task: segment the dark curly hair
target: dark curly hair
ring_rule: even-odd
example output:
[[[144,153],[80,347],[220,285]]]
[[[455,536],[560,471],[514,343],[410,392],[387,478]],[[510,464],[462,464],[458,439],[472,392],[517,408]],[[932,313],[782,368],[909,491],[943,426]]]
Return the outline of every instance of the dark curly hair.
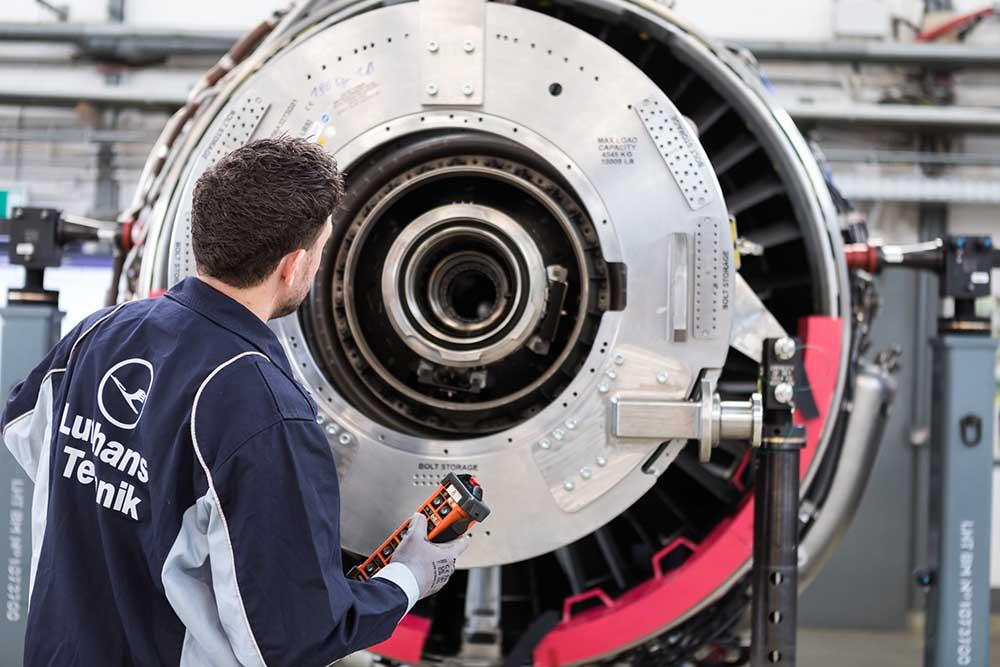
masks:
[[[344,197],[344,182],[334,159],[318,145],[302,139],[282,137],[253,141],[226,155],[198,178],[193,195],[192,218],[192,243],[198,271],[239,289],[259,284],[276,268],[282,257],[298,249],[308,248],[314,243],[327,219]]]

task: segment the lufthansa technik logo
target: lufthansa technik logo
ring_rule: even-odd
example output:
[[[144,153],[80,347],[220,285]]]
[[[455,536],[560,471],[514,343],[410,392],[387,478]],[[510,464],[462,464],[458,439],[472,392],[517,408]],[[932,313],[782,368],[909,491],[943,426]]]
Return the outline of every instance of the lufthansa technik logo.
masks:
[[[154,373],[152,364],[144,359],[134,358],[116,363],[103,377],[98,388],[98,406],[104,417],[112,424],[124,429],[131,430],[135,428],[141,418],[153,380]]]

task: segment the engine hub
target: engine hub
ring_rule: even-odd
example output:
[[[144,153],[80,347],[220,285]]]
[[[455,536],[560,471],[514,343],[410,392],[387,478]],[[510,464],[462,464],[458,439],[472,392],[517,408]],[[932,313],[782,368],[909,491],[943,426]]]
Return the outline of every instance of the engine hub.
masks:
[[[440,135],[421,134],[371,155],[349,173],[347,199],[334,217],[333,243],[321,266],[316,288],[302,316],[313,334],[309,342],[352,404],[371,418],[411,434],[455,438],[496,432],[521,422],[544,409],[576,373],[590,349],[602,313],[609,308],[613,285],[621,302],[624,286],[610,276],[592,222],[565,184],[544,173],[545,161],[513,142],[486,133],[462,131]],[[385,184],[371,192],[365,184]]]

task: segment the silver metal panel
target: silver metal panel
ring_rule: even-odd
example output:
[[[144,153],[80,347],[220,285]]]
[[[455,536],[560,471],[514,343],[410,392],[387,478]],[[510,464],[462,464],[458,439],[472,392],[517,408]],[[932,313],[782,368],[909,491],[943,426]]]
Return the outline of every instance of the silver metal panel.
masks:
[[[737,274],[734,295],[734,304],[733,327],[731,338],[731,346],[755,361],[760,362],[762,358],[763,341],[768,338],[784,338],[788,335],[777,320],[766,307],[741,275]]]
[[[727,287],[735,278],[727,213],[717,181],[708,172],[706,201],[695,211],[680,187],[663,187],[677,180],[631,105],[634,100],[653,99],[675,119],[680,137],[691,136],[678,111],[647,77],[601,41],[550,17],[498,2],[486,4],[487,49],[476,49],[484,55],[483,106],[426,107],[423,96],[421,10],[417,3],[404,3],[360,14],[349,21],[317,29],[263,65],[248,82],[271,108],[257,130],[262,137],[280,133],[308,136],[333,152],[344,170],[379,145],[422,130],[470,127],[518,141],[557,168],[592,218],[605,259],[640,268],[629,276],[628,308],[605,314],[582,370],[550,406],[519,426],[492,436],[453,441],[418,438],[383,428],[349,405],[329,383],[311,355],[296,317],[273,323],[300,378],[319,404],[341,477],[344,546],[366,553],[403,518],[397,509],[418,503],[445,470],[475,472],[488,490],[493,511],[487,531],[477,525],[461,566],[478,567],[523,560],[573,541],[620,514],[650,488],[655,478],[640,469],[654,452],[650,440],[611,437],[608,419],[610,398],[619,393],[646,392],[663,400],[687,400],[703,370],[722,367],[728,350],[732,314],[725,291],[719,291],[714,338],[672,339],[671,328],[671,240],[676,233],[692,239],[705,218],[713,219],[720,242],[716,281]],[[246,84],[221,109],[199,144],[182,187],[174,189],[175,213],[170,283],[187,273],[174,259],[185,252],[191,187],[210,162],[203,149],[224,125],[229,110],[252,91]],[[628,161],[610,158],[601,147],[617,138],[625,138],[632,150]],[[538,510],[527,536],[516,508],[525,504]],[[385,492],[370,506],[369,480],[386,479]],[[693,161],[709,164],[697,142],[687,147]],[[552,83],[561,84],[561,95],[550,92]]]
[[[711,184],[714,177],[714,172],[695,147],[699,145],[692,135],[685,119],[678,113],[670,108],[662,107],[658,99],[646,98],[636,105],[636,111],[691,208],[697,210],[707,205],[712,197]]]
[[[713,339],[719,337],[721,313],[728,309],[729,295],[729,272],[722,262],[728,261],[730,253],[730,244],[723,242],[719,221],[708,218],[702,218],[697,222],[694,237],[694,283],[693,302],[694,336],[703,339]]]
[[[420,36],[423,43],[420,60],[423,86],[423,104],[427,106],[468,105],[482,105],[484,96],[485,34],[485,0],[420,0]]]

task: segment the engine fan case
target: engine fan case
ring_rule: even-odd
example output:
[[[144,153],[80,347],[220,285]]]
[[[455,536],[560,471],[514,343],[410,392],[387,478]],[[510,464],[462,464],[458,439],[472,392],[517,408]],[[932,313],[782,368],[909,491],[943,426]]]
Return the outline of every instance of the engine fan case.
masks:
[[[830,319],[827,334],[840,339],[817,367],[826,378],[824,416],[839,412],[850,344],[849,292],[835,211],[823,177],[804,140],[744,60],[700,37],[658,3],[641,0],[600,0],[479,4],[483,17],[428,17],[418,2],[333,1],[311,26],[269,42],[233,74],[192,123],[162,178],[162,195],[149,215],[136,292],[141,295],[170,286],[195,270],[190,244],[190,195],[198,176],[227,152],[253,139],[284,134],[312,138],[333,153],[350,180],[353,170],[409,138],[473,132],[518,146],[541,172],[575,198],[594,232],[588,246],[606,263],[624,265],[627,278],[623,308],[605,306],[586,353],[543,409],[496,432],[472,438],[422,436],[380,421],[333,383],[307,320],[295,315],[272,323],[301,381],[316,400],[341,477],[343,547],[355,553],[368,553],[447,471],[472,472],[480,478],[494,512],[487,523],[472,529],[470,548],[458,565],[471,569],[523,562],[563,548],[605,527],[652,491],[685,442],[671,441],[650,466],[656,443],[614,437],[610,425],[613,402],[623,396],[677,401],[693,397],[701,377],[717,377],[738,354],[730,350],[737,274],[729,216],[734,216],[741,234],[770,248],[791,242],[797,250],[782,256],[806,283],[787,293],[763,279],[781,272],[775,266],[746,276],[790,332],[806,315]],[[745,572],[749,561],[740,558],[715,588],[660,626],[661,630],[689,618],[725,593]],[[833,418],[813,423],[813,445],[804,468],[804,494],[822,462],[833,433]],[[751,155],[768,167],[758,183],[739,166]],[[690,97],[694,85],[722,100],[720,108]],[[717,138],[722,122],[733,125],[732,141]],[[615,43],[615,30],[636,36]],[[454,204],[472,204],[458,193]],[[776,209],[786,218],[766,219]]]

